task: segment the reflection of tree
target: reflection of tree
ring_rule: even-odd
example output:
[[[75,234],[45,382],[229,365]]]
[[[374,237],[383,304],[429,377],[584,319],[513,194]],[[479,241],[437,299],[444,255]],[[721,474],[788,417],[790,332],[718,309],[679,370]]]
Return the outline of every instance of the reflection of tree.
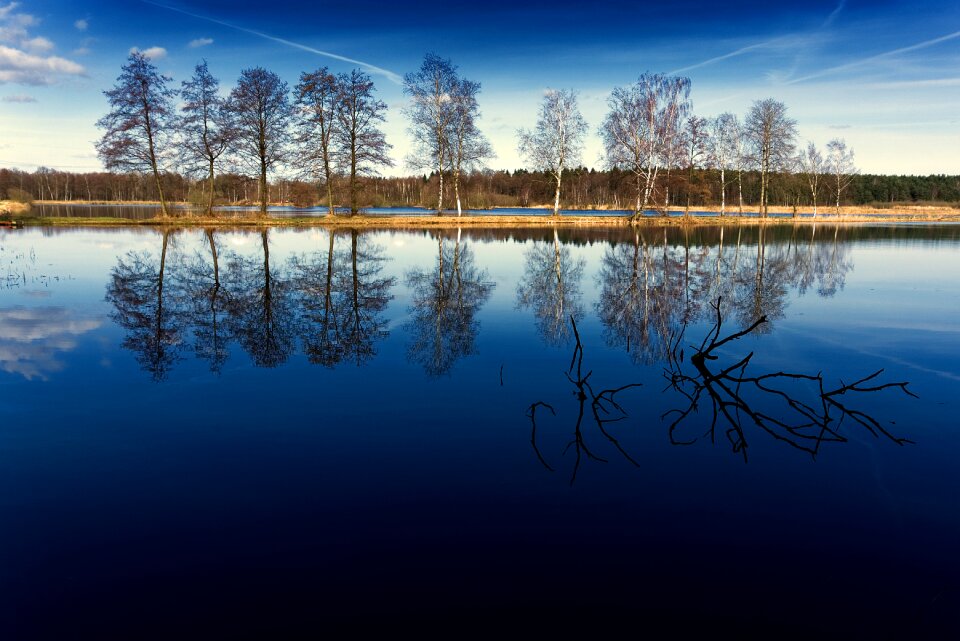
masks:
[[[570,332],[566,321],[568,315],[580,319],[583,313],[580,288],[585,262],[582,258],[574,260],[568,247],[562,246],[555,228],[553,247],[546,243],[537,242],[525,253],[525,270],[517,289],[518,308],[532,308],[540,334],[548,344],[562,345],[570,338]]]
[[[487,282],[488,274],[475,265],[472,250],[462,242],[459,228],[452,251],[449,245],[445,248],[442,234],[438,235],[438,262],[432,271],[416,269],[407,274],[407,284],[412,290],[412,317],[405,327],[413,338],[407,354],[409,359],[423,366],[426,372],[432,376],[448,373],[457,359],[474,353],[479,324],[475,316],[491,294],[494,284]]]
[[[112,271],[105,298],[115,307],[110,317],[128,332],[122,346],[136,353],[137,362],[158,381],[165,379],[172,366],[180,359],[181,338],[183,317],[171,302],[169,292],[165,293],[165,275],[170,231],[162,231],[162,244],[159,257],[155,258],[147,252],[132,252],[119,259]]]
[[[180,282],[179,292],[183,297],[183,306],[186,317],[192,325],[194,340],[194,350],[197,357],[209,361],[210,371],[219,372],[229,355],[229,345],[230,336],[224,322],[224,317],[227,312],[223,286],[220,279],[219,254],[212,229],[206,229],[205,233],[209,246],[209,263],[202,253],[198,252],[191,258],[185,261],[182,269],[176,273]]]
[[[343,304],[334,306],[334,274],[343,272],[343,257],[335,255],[335,233],[333,229],[328,229],[328,249],[325,255],[320,252],[306,256],[294,258],[292,263],[298,297],[304,351],[310,362],[332,367],[341,361],[344,355],[344,349],[340,336],[340,326],[337,321],[338,313],[342,311]],[[335,270],[335,261],[339,257],[338,265]]]
[[[351,231],[349,249],[336,249],[336,233],[329,230],[327,251],[297,258],[292,262],[296,278],[304,351],[311,362],[332,367],[349,357],[360,365],[375,355],[375,342],[387,335],[386,322],[381,315],[392,297],[389,292],[396,279],[382,277],[383,265],[387,260],[382,246],[369,242],[355,230]]]
[[[708,365],[720,357],[714,351],[741,338],[768,322],[763,315],[747,328],[720,339],[723,320],[720,301],[712,304],[716,321],[699,347],[693,347],[694,352],[689,360],[694,370],[685,372],[683,351],[679,348],[684,336],[682,332],[673,341],[664,375],[671,387],[688,401],[686,408],[670,410],[662,415],[673,419],[668,429],[671,442],[678,445],[690,445],[698,438],[678,438],[678,431],[705,406],[709,422],[705,435],[714,443],[718,423],[735,451],[747,459],[747,428],[756,427],[778,441],[816,456],[824,443],[848,441],[840,431],[845,420],[859,425],[876,437],[882,436],[901,446],[911,441],[893,435],[872,416],[842,400],[848,393],[851,397],[896,388],[911,396],[907,382],[873,383],[884,370],[879,370],[854,382],[827,390],[822,373],[814,375],[781,371],[753,376],[745,373],[754,353],[722,367]]]
[[[226,307],[230,332],[250,355],[256,365],[262,367],[274,367],[284,363],[293,351],[295,330],[289,280],[271,271],[268,236],[268,229],[261,231],[263,261],[236,255],[231,256],[225,282],[227,293]]]
[[[575,321],[571,315],[570,324],[576,341],[570,366],[566,374],[567,379],[574,385],[576,397],[578,401],[578,414],[573,431],[573,437],[564,450],[574,449],[574,462],[570,481],[571,485],[575,482],[583,456],[599,462],[608,462],[589,448],[585,440],[583,422],[587,401],[590,401],[590,414],[599,433],[627,460],[635,466],[639,467],[638,463],[624,448],[608,428],[608,424],[616,423],[628,417],[627,412],[616,400],[616,394],[641,385],[637,383],[628,384],[617,388],[595,392],[589,380],[594,371],[583,374],[583,348]],[[543,408],[555,416],[556,412],[552,405],[539,400],[528,407],[527,414],[531,421],[531,444],[538,459],[550,472],[554,471],[543,455],[538,444],[537,431],[537,408]]]
[[[603,257],[599,274],[600,294],[595,308],[605,328],[604,335],[609,345],[623,347],[638,363],[651,363],[660,360],[665,354],[665,325],[667,321],[662,303],[664,299],[663,281],[656,272],[653,255],[641,231],[636,230],[633,244],[621,243],[608,248]]]

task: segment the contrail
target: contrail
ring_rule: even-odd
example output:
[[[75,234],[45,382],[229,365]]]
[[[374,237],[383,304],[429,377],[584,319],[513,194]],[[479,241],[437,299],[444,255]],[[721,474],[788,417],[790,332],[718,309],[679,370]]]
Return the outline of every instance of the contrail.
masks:
[[[841,0],[837,6],[829,15],[821,26],[821,29],[830,26],[845,7],[847,3],[847,0]]]
[[[229,28],[238,31],[249,34],[294,48],[318,55],[358,65],[374,74],[382,75],[390,81],[397,84],[402,84],[402,77],[396,73],[369,63],[321,50],[302,44],[236,25],[217,19],[192,13],[188,11],[148,0],[141,0],[141,2]]]
[[[736,57],[757,49],[763,48],[775,42],[780,39],[776,39],[768,41],[752,44],[728,53],[685,67],[671,71],[666,75],[674,75],[699,68],[731,58]]]
[[[960,30],[952,33],[929,40],[881,53],[848,63],[816,72],[784,83],[786,85],[790,85],[844,71],[887,58],[925,48],[951,40],[960,38]]]

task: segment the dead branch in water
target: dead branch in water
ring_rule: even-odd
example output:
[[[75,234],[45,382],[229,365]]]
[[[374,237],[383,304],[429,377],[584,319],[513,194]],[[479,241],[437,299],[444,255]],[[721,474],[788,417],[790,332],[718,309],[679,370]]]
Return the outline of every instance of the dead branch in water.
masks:
[[[778,440],[810,454],[815,458],[824,442],[847,442],[848,438],[839,432],[846,418],[864,427],[875,437],[883,436],[900,446],[913,441],[895,436],[887,430],[871,415],[842,403],[837,398],[849,394],[865,394],[896,388],[910,396],[917,398],[908,388],[908,382],[898,382],[864,385],[884,373],[881,369],[850,384],[843,384],[833,389],[826,389],[822,372],[815,375],[781,371],[749,377],[746,372],[754,352],[717,371],[712,371],[707,363],[718,360],[715,351],[722,346],[745,336],[768,321],[763,315],[748,328],[720,339],[723,320],[719,300],[711,305],[716,309],[716,320],[699,347],[691,346],[695,352],[689,359],[696,373],[688,373],[683,370],[684,354],[680,346],[685,331],[684,327],[671,342],[667,367],[664,371],[667,387],[681,394],[688,402],[687,407],[668,410],[660,418],[672,417],[668,432],[671,442],[678,445],[690,445],[698,439],[681,439],[676,436],[678,428],[692,416],[699,413],[701,401],[709,401],[709,426],[705,434],[714,442],[718,423],[726,427],[724,432],[734,452],[740,452],[746,462],[748,444],[744,425],[753,425]],[[814,385],[817,391],[813,398],[805,401],[793,391],[783,387],[792,381],[803,381]],[[757,408],[757,400],[779,404],[777,413]],[[751,392],[756,393],[756,399],[747,399]]]
[[[591,415],[601,435],[608,440],[621,455],[638,468],[640,464],[631,457],[621,444],[606,428],[607,424],[621,421],[627,418],[627,412],[615,399],[617,393],[642,385],[636,382],[619,387],[595,392],[589,382],[592,370],[583,375],[583,362],[584,352],[580,335],[572,314],[570,320],[576,342],[566,377],[574,386],[579,408],[574,428],[574,436],[564,449],[564,453],[574,446],[575,458],[570,481],[571,486],[575,481],[583,456],[604,463],[608,461],[590,450],[584,438],[583,429],[586,401],[590,401]],[[553,407],[546,403],[539,401],[529,406],[527,413],[532,422],[531,444],[540,462],[550,471],[554,471],[542,455],[537,444],[536,435],[536,407],[546,407],[555,417],[556,413]]]

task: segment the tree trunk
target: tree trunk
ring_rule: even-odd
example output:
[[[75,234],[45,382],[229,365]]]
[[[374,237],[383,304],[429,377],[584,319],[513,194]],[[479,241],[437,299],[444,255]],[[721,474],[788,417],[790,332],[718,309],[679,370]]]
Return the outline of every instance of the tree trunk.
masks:
[[[725,212],[725,169],[721,166],[721,201],[720,216],[722,217]]]
[[[556,186],[554,204],[553,214],[555,217],[559,217],[559,208],[561,188],[562,169],[555,174],[556,182]]]
[[[208,178],[209,196],[205,215],[212,216],[212,211],[214,200],[214,187],[215,183],[214,164],[214,160],[209,158],[209,171]]]

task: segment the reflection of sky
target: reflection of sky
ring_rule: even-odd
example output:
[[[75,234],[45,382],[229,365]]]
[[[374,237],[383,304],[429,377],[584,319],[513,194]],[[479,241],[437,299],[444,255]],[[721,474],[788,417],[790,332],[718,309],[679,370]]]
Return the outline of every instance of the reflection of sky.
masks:
[[[40,307],[34,308],[19,307],[0,309],[0,370],[21,375],[27,379],[46,379],[48,375],[62,370],[65,366],[64,353],[75,349],[81,336],[99,327],[102,323],[97,320],[82,320],[74,318],[70,310],[57,307]]]

